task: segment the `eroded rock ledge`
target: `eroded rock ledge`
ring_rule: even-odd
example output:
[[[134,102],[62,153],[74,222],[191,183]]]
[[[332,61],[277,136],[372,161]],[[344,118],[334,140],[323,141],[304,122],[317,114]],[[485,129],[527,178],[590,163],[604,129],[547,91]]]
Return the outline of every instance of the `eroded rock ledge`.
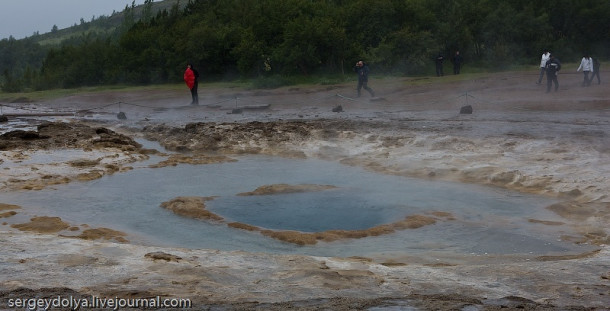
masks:
[[[258,154],[275,155],[298,158],[313,157],[339,161],[344,164],[363,167],[380,173],[493,185],[526,192],[557,196],[582,203],[596,201],[610,204],[610,178],[601,173],[587,170],[587,175],[579,174],[579,165],[595,162],[608,167],[608,155],[594,146],[584,146],[575,140],[554,140],[547,137],[529,137],[522,139],[510,132],[492,137],[467,136],[434,128],[420,127],[408,122],[401,122],[349,120],[317,120],[228,123],[192,123],[182,127],[175,127],[165,124],[148,125],[142,129],[146,138],[157,141],[168,150],[193,153]],[[579,175],[580,181],[576,184],[573,180],[575,174]]]
[[[107,228],[91,228],[85,224],[79,226],[75,226],[63,221],[60,217],[44,216],[37,216],[30,218],[30,222],[22,223],[16,223],[9,226],[20,231],[27,232],[45,234],[57,234],[62,237],[71,238],[77,238],[85,240],[109,240],[122,243],[130,242],[125,238],[127,234],[123,232]],[[14,210],[22,208],[18,206],[12,206],[0,203],[0,212],[3,206],[9,206],[13,213],[10,216],[17,214]],[[2,217],[2,213],[0,213],[0,218]]]
[[[3,173],[0,177],[0,188],[7,188],[25,190],[39,190],[53,185],[64,184],[74,181],[86,181],[96,179],[106,175],[132,169],[127,164],[149,158],[149,154],[158,152],[153,150],[144,149],[138,142],[128,136],[103,127],[93,127],[80,122],[46,122],[39,125],[36,131],[30,131],[16,130],[0,135],[0,156],[2,157]],[[46,160],[41,163],[35,163],[23,164],[23,161],[37,155],[43,155]],[[62,152],[68,152],[72,158],[68,160],[61,156]],[[53,154],[59,154],[56,161]]]
[[[65,148],[118,148],[122,150],[134,151],[140,149],[142,146],[131,138],[127,136],[102,127],[94,128],[84,124],[75,122],[71,123],[59,122],[45,122],[37,127],[37,131],[29,131],[17,130],[5,133],[0,136],[0,150],[25,149],[42,149]]]

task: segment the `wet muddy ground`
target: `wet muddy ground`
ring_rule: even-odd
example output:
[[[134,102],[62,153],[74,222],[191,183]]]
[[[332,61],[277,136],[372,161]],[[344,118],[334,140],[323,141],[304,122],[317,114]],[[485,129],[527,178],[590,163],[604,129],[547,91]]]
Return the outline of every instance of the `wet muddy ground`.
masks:
[[[580,75],[563,74],[558,93],[545,94],[542,86],[535,85],[535,71],[480,75],[458,81],[448,79],[372,79],[371,84],[380,98],[353,98],[353,85],[297,87],[265,91],[200,86],[200,106],[188,106],[188,92],[149,89],[129,92],[113,91],[72,96],[43,102],[6,102],[4,111],[35,108],[36,112],[73,111],[72,116],[11,116],[0,134],[0,235],[3,251],[0,255],[0,295],[3,303],[13,297],[47,297],[59,295],[96,295],[100,297],[150,297],[159,295],[192,299],[196,309],[393,310],[397,309],[476,310],[516,309],[537,310],[603,310],[610,305],[610,251],[608,247],[610,216],[610,92],[603,86],[579,87]],[[102,227],[69,222],[53,215],[30,215],[27,207],[2,200],[2,193],[22,193],[87,181],[136,169],[152,156],[161,158],[157,166],[216,163],[244,154],[260,154],[292,158],[318,158],[385,174],[492,186],[555,199],[559,202],[547,207],[576,233],[560,237],[565,242],[595,246],[593,251],[578,254],[540,256],[528,261],[486,256],[422,262],[405,254],[391,259],[358,257],[340,258],[146,246],[129,243],[130,237],[110,225]],[[203,209],[176,201],[167,204],[173,208],[200,217]],[[297,185],[268,185],[258,191],[312,191]],[[142,138],[157,141],[166,150],[153,150],[135,141]],[[432,214],[417,219],[418,226],[452,215]],[[524,220],[550,226],[556,225],[556,220],[534,219]],[[472,105],[473,114],[459,114],[461,106]],[[315,241],[320,237],[306,236],[305,241]],[[117,118],[119,112],[125,112],[126,119]],[[249,230],[248,224],[240,224],[240,229]]]

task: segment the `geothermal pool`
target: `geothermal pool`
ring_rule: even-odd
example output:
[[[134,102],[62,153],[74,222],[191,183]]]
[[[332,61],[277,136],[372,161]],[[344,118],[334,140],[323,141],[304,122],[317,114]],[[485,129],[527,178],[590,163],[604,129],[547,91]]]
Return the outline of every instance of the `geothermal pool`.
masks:
[[[2,202],[21,205],[24,209],[17,215],[23,220],[34,215],[58,216],[72,225],[87,224],[92,227],[106,227],[128,233],[129,242],[148,245],[169,246],[324,256],[344,256],[391,257],[405,255],[429,258],[452,258],[464,256],[519,256],[525,258],[549,254],[574,254],[590,250],[590,246],[561,241],[559,236],[573,233],[568,225],[551,225],[527,221],[532,219],[562,223],[561,217],[543,208],[556,202],[549,198],[518,193],[492,187],[424,180],[379,174],[334,162],[312,159],[288,159],[264,156],[238,156],[236,162],[200,165],[182,164],[170,167],[149,168],[148,164],[158,161],[155,157],[144,163],[136,163],[133,170],[108,176],[88,182],[75,182],[50,189],[2,194]],[[179,196],[215,196],[214,200],[206,202],[207,209],[230,221],[241,222],[268,229],[312,232],[336,229],[357,230],[393,222],[410,215],[422,215],[434,211],[451,213],[455,219],[442,221],[416,229],[408,229],[385,235],[300,246],[276,240],[254,232],[231,228],[223,224],[187,218],[160,207],[161,203]],[[240,193],[252,191],[261,186],[279,183],[332,185],[338,188],[323,191],[252,196],[236,196]]]

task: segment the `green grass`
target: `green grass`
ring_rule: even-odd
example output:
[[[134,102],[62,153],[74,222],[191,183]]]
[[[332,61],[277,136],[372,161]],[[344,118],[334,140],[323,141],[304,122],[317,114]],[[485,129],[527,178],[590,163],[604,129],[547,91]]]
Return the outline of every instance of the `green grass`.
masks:
[[[324,74],[304,76],[274,76],[255,79],[245,79],[227,82],[199,82],[199,89],[272,89],[291,86],[338,85],[343,84],[356,83],[357,77],[349,71],[344,74]],[[428,75],[413,76],[385,75],[371,74],[369,83],[373,86],[383,84],[388,85],[417,86],[438,83],[447,83],[480,79],[496,74],[515,72],[530,72],[536,75],[540,68],[536,65],[523,65],[513,67],[509,70],[492,72],[483,68],[465,66],[459,75],[454,75],[450,67],[446,65],[446,74],[442,77],[436,77],[432,72]],[[12,93],[0,92],[0,102],[11,102],[19,100],[26,101],[42,101],[65,97],[73,95],[89,93],[118,92],[144,91],[149,90],[186,91],[186,86],[181,82],[176,83],[140,86],[118,85],[99,86],[68,89],[58,89],[39,91]],[[562,71],[575,73],[579,63],[572,62],[562,63]]]
[[[55,89],[40,91],[10,93],[0,92],[0,101],[9,102],[21,99],[26,99],[36,101],[55,99],[78,94],[102,92],[107,91],[126,91],[147,88],[153,86],[138,87],[115,85],[111,86],[82,87],[78,88],[66,89]]]
[[[75,95],[93,93],[116,92],[128,92],[154,90],[165,90],[169,92],[180,91],[185,91],[186,87],[184,83],[175,83],[173,84],[166,84],[139,86],[117,85],[86,87],[67,89],[57,89],[38,91],[11,93],[0,92],[0,102],[29,101],[42,101],[55,99]],[[199,83],[199,89],[212,88],[248,88],[251,84],[244,82],[220,82],[216,83]]]

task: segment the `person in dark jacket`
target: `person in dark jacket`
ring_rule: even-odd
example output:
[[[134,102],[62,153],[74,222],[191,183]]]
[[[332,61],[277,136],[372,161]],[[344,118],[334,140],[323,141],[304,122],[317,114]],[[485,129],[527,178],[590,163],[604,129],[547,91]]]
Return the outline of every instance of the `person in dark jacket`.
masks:
[[[460,72],[463,60],[462,56],[461,56],[459,51],[456,51],[455,55],[452,58],[453,66],[454,70],[454,74],[459,74]]]
[[[601,83],[599,72],[600,68],[600,63],[598,58],[592,58],[593,62],[593,72],[589,82],[590,85],[593,80],[595,76],[597,76],[598,84],[602,84]]]
[[[555,91],[558,91],[559,83],[558,84],[557,73],[560,71],[561,67],[560,61],[553,55],[551,54],[549,59],[546,63],[545,68],[546,68],[547,80],[547,89],[546,93],[549,93],[551,89],[553,83],[555,87]]]
[[[443,70],[443,64],[444,58],[441,53],[436,57],[435,61],[436,67],[436,73],[439,77],[444,75]]]
[[[192,99],[191,105],[198,105],[198,80],[199,74],[197,70],[190,64],[191,63],[187,64],[187,68],[184,73],[184,80],[187,86],[190,90],[191,91]]]
[[[368,91],[371,95],[373,97],[375,97],[374,91],[369,87],[368,86],[368,81],[369,67],[361,60],[356,63],[354,70],[358,75],[358,84],[357,88],[358,96],[359,98],[361,94],[361,89],[363,88]]]

